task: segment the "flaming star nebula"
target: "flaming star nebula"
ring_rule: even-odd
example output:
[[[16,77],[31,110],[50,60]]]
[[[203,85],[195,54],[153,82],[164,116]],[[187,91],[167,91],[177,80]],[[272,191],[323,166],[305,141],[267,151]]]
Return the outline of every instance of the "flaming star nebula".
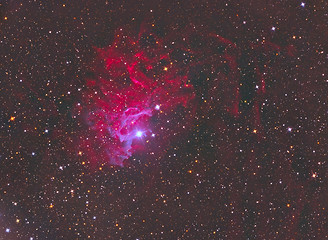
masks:
[[[130,158],[141,147],[135,138],[147,137],[147,132],[157,132],[159,136],[165,134],[170,139],[171,133],[160,131],[156,125],[163,125],[177,136],[176,126],[169,125],[170,120],[163,121],[161,115],[176,111],[177,107],[189,117],[181,115],[186,125],[191,127],[197,115],[202,112],[212,116],[217,110],[212,107],[222,108],[233,117],[238,118],[245,107],[244,103],[250,106],[254,114],[253,127],[258,136],[262,136],[260,120],[260,105],[266,90],[266,85],[264,75],[261,71],[261,66],[257,54],[272,54],[278,51],[287,56],[293,56],[293,46],[286,46],[284,49],[277,45],[269,42],[264,42],[249,45],[252,50],[248,52],[247,60],[254,63],[249,70],[242,70],[240,75],[239,70],[243,62],[238,59],[240,54],[245,54],[236,44],[214,33],[209,32],[203,29],[201,33],[196,32],[194,27],[162,39],[153,33],[149,25],[143,24],[137,36],[128,36],[121,27],[117,32],[113,42],[108,48],[98,49],[97,70],[94,74],[97,78],[88,80],[88,87],[85,102],[89,109],[88,123],[98,136],[95,145],[108,155],[108,163],[115,165],[124,166],[124,161]],[[253,91],[254,96],[249,100],[242,100],[241,92],[243,88],[241,81],[252,69],[256,69],[253,74],[256,87]],[[208,89],[208,96],[196,96],[199,90],[200,73],[204,73],[213,76],[214,80],[207,84]],[[224,86],[230,88],[230,91],[220,92]],[[211,71],[205,68],[203,66],[210,66]],[[199,73],[196,69],[204,69]],[[212,51],[221,48],[219,52]],[[209,41],[211,48],[207,47]],[[190,130],[184,126],[185,131]]]
[[[194,87],[188,83],[188,75],[180,73],[181,69],[179,65],[170,55],[175,49],[166,50],[164,42],[144,27],[136,39],[125,34],[122,29],[117,32],[116,38],[109,48],[98,49],[99,59],[104,59],[103,66],[99,66],[99,71],[94,74],[97,78],[88,80],[88,93],[85,102],[89,104],[89,111],[88,121],[91,128],[97,132],[98,139],[102,139],[100,145],[105,151],[111,164],[123,166],[125,161],[137,150],[141,147],[136,138],[147,137],[147,133],[168,134],[159,127],[162,120],[161,115],[167,115],[177,109],[190,115],[190,122],[196,105],[193,101],[195,97]],[[175,126],[169,126],[172,132]],[[190,71],[189,69],[185,67],[186,71]]]

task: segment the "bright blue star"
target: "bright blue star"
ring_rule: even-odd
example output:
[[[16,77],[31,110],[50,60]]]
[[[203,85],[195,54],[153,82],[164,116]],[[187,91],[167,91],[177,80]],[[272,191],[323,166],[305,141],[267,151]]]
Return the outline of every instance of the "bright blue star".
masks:
[[[143,135],[142,131],[137,131],[136,134],[137,137],[141,137]]]
[[[305,3],[303,1],[301,4],[302,7],[305,7]]]

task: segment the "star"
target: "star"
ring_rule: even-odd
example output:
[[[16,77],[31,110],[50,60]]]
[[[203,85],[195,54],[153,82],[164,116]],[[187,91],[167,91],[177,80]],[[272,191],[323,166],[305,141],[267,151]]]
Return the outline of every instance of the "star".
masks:
[[[136,134],[137,137],[141,137],[143,134],[143,132],[141,131],[137,131]]]

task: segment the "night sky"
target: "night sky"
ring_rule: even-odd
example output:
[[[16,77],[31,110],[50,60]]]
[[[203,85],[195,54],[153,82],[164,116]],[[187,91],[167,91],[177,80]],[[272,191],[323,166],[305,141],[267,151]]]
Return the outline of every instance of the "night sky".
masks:
[[[263,1],[196,0],[184,1],[160,0],[45,0],[0,0],[0,239],[8,240],[81,239],[164,239],[293,240],[328,239],[328,41],[328,3],[324,0],[301,1],[295,0]]]

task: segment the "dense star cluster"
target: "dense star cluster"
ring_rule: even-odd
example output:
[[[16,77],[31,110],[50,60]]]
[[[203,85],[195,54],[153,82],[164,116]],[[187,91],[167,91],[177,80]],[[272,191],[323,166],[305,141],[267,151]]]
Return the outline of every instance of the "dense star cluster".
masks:
[[[327,90],[328,29],[326,24],[328,7],[326,1],[279,1],[270,3],[265,1],[175,1],[171,0],[111,1],[104,0],[42,1],[36,0],[16,1],[0,0],[0,219],[0,239],[16,240],[21,239],[229,239],[328,239],[327,125],[328,121]]]

